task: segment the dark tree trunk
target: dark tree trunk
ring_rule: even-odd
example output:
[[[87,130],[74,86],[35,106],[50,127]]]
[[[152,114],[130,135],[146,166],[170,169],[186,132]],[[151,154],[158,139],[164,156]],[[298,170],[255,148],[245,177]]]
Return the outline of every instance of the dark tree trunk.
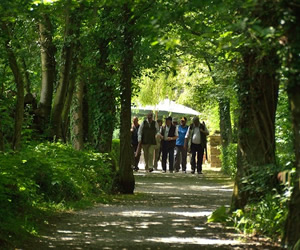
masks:
[[[278,95],[278,88],[279,84],[275,74],[279,64],[276,54],[273,49],[268,55],[261,57],[260,51],[252,52],[246,52],[243,54],[244,66],[244,71],[239,79],[240,83],[239,90],[240,116],[239,118],[237,172],[232,200],[232,209],[244,208],[247,203],[250,194],[243,190],[242,178],[247,176],[251,171],[252,166],[263,166],[269,164],[275,164],[275,117]]]
[[[220,126],[220,130],[222,141],[222,147],[225,148],[231,143],[232,137],[231,114],[230,116],[230,102],[229,98],[221,98],[219,101],[219,108]]]
[[[40,97],[39,108],[39,115],[42,119],[44,124],[43,124],[41,129],[43,132],[44,128],[49,128],[50,117],[52,105],[53,91],[54,86],[56,78],[56,62],[55,58],[56,48],[54,45],[52,40],[53,32],[52,24],[50,18],[47,14],[43,14],[43,19],[39,24],[40,41],[41,49],[41,55],[42,77],[42,81]]]
[[[18,150],[20,147],[21,137],[22,127],[24,115],[24,84],[22,74],[12,47],[11,46],[11,38],[9,29],[7,25],[7,24],[2,22],[1,25],[5,38],[5,46],[9,63],[9,65],[11,69],[15,79],[17,90],[17,101],[16,105],[15,118],[14,133],[12,142],[12,146],[13,150]]]
[[[287,24],[288,28],[287,32],[288,42],[287,46],[289,47],[286,57],[288,72],[287,71],[288,84],[287,89],[291,108],[294,137],[294,144],[296,173],[296,180],[294,184],[292,196],[289,205],[289,211],[285,227],[285,234],[283,239],[290,249],[294,249],[295,244],[300,241],[300,76],[299,64],[300,42],[300,28],[299,24],[300,20],[300,6],[296,4],[296,1],[286,1],[286,8],[291,12],[290,14],[295,17],[295,20],[291,18],[291,22]]]
[[[53,132],[53,136],[60,140],[63,136],[62,125],[63,118],[62,115],[65,103],[67,92],[69,85],[72,64],[74,49],[76,43],[78,38],[77,36],[80,22],[78,16],[76,12],[79,10],[74,10],[71,14],[69,13],[66,18],[65,38],[64,45],[62,51],[62,63],[60,73],[60,78],[56,92],[54,102],[51,120]]]
[[[131,12],[129,7],[127,3],[124,6],[124,12],[123,16],[124,20],[124,45],[122,57],[120,86],[121,88],[121,107],[120,122],[121,120],[120,129],[120,180],[120,193],[132,194],[134,192],[135,182],[132,168],[131,167],[131,159],[130,155],[132,154],[131,147],[130,125],[131,125],[131,86],[133,67],[133,26]]]
[[[99,82],[98,91],[97,95],[99,96],[98,105],[98,112],[100,112],[102,118],[100,122],[98,137],[99,135],[99,151],[105,153],[111,152],[112,140],[114,128],[114,124],[116,124],[116,96],[115,91],[116,87],[112,79],[115,72],[110,65],[108,67],[109,59],[109,53],[108,48],[110,40],[106,39],[103,39],[99,41],[100,58],[99,65],[100,72],[99,77],[100,77]],[[111,100],[108,103],[107,100]]]

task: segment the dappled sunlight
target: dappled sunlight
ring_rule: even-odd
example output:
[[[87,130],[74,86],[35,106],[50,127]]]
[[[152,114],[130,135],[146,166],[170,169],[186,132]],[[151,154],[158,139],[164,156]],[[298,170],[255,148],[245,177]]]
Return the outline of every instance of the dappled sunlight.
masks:
[[[183,244],[204,245],[238,245],[242,242],[235,240],[230,240],[212,239],[197,237],[184,238],[180,237],[157,237],[153,238],[149,238],[145,240],[148,241],[160,243],[167,243],[172,244],[170,243]]]
[[[202,211],[200,212],[169,212],[169,214],[180,215],[178,216],[193,217],[202,217],[211,215],[212,211]]]
[[[90,209],[75,212],[76,218],[72,218],[72,214],[67,217],[65,223],[56,222],[51,224],[54,232],[50,235],[44,235],[39,240],[46,243],[48,248],[53,248],[57,245],[59,249],[98,249],[94,246],[101,246],[100,249],[117,249],[122,246],[122,249],[133,249],[137,248],[148,249],[163,249],[171,247],[175,249],[206,249],[206,246],[234,248],[248,245],[240,240],[244,238],[231,228],[226,228],[221,224],[217,223],[207,224],[207,217],[216,209],[221,206],[229,207],[232,189],[230,183],[215,183],[205,178],[198,178],[194,176],[177,175],[172,179],[167,174],[144,175],[139,173],[136,183],[136,196],[116,196],[111,204],[100,204]]]

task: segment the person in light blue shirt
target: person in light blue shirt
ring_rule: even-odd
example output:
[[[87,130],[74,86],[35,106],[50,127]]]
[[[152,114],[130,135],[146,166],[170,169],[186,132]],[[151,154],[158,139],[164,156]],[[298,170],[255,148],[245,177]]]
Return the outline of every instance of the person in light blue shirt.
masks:
[[[185,138],[188,128],[188,126],[186,126],[187,119],[186,117],[182,117],[180,121],[180,125],[178,127],[178,137],[176,141],[175,154],[175,162],[174,167],[176,172],[179,172],[180,166],[181,164],[182,166],[182,170],[185,174],[186,173],[187,153],[187,151],[185,147],[184,148]]]

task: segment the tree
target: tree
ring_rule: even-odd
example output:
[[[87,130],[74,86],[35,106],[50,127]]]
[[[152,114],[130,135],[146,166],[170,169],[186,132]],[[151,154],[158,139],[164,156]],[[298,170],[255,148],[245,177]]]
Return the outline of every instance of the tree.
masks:
[[[131,117],[131,104],[132,76],[134,64],[133,65],[134,49],[134,40],[135,36],[134,31],[134,24],[135,20],[132,15],[131,8],[128,2],[123,5],[123,15],[122,17],[124,26],[123,35],[123,47],[120,72],[120,86],[121,108],[120,117],[121,119],[120,128],[120,184],[122,193],[133,193],[135,184],[132,167],[131,166],[131,157],[127,157],[132,154],[130,133]]]
[[[39,23],[40,44],[41,48],[41,62],[42,72],[41,89],[39,105],[39,115],[44,121],[44,128],[49,127],[50,117],[52,106],[52,102],[54,85],[56,80],[56,62],[55,58],[56,48],[53,42],[53,26],[50,17],[48,13],[45,13],[40,16],[42,17]]]
[[[281,42],[285,47],[284,66],[286,66],[286,70],[285,74],[287,78],[287,89],[292,115],[292,123],[294,135],[294,150],[296,158],[295,163],[296,173],[292,196],[289,205],[289,211],[285,227],[285,234],[282,240],[292,249],[300,239],[300,162],[300,84],[299,69],[300,37],[300,29],[299,25],[300,21],[300,7],[297,1],[283,1],[283,9],[289,13],[285,18],[285,36],[281,37]]]
[[[58,86],[56,90],[51,118],[52,127],[53,131],[53,136],[59,139],[63,137],[63,113],[66,97],[68,93],[68,89],[70,90],[68,95],[72,94],[71,92],[74,88],[69,89],[70,77],[71,73],[72,65],[74,62],[74,55],[79,32],[80,28],[80,7],[78,10],[77,8],[73,9],[69,0],[66,6],[66,18],[64,39],[64,43],[61,54],[61,66]]]
[[[1,21],[1,27],[3,35],[5,39],[4,41],[7,55],[10,67],[15,79],[17,89],[15,118],[14,133],[12,141],[12,146],[13,150],[16,150],[20,148],[21,136],[22,127],[24,115],[24,82],[20,67],[17,61],[17,59],[13,49],[11,45],[11,41],[12,39],[10,34],[9,23],[8,23]]]

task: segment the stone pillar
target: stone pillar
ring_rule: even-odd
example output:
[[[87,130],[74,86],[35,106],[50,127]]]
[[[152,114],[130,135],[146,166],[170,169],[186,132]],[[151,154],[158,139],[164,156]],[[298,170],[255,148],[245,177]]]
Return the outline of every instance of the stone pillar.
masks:
[[[210,136],[209,135],[210,141],[209,146],[210,150],[210,154],[209,155],[211,167],[216,168],[220,168],[221,166],[220,154],[221,154],[220,148],[221,144],[221,138],[220,134],[216,134],[216,133]]]

